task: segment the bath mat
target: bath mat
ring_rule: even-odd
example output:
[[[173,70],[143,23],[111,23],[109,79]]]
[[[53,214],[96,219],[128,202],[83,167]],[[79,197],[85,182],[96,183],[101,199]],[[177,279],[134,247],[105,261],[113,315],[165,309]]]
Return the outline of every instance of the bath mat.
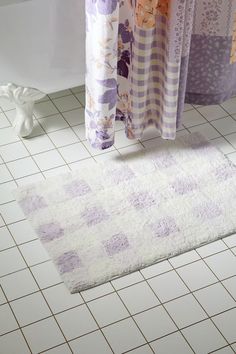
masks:
[[[114,161],[94,164],[94,167],[84,167],[80,170],[53,177],[41,182],[18,188],[15,192],[17,200],[55,264],[64,282],[72,293],[87,289],[152,264],[156,262],[233,233],[236,231],[236,167],[219,151],[197,132],[180,137],[175,141],[164,141],[160,139],[160,143],[155,148],[129,154],[122,158],[117,157]]]

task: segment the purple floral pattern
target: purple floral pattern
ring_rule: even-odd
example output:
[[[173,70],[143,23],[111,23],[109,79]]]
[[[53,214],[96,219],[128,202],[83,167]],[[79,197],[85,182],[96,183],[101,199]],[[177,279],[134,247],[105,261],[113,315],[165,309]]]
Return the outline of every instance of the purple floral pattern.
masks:
[[[147,127],[151,125],[156,128],[164,139],[176,139],[176,129],[180,124],[183,111],[184,102],[200,104],[215,104],[227,99],[236,93],[236,86],[234,78],[236,74],[236,66],[230,63],[233,27],[233,19],[236,12],[236,0],[172,0],[169,7],[169,0],[129,0],[125,1],[111,0],[87,0],[86,4],[87,34],[86,47],[87,59],[86,82],[86,135],[92,146],[101,149],[106,149],[114,145],[115,135],[115,121],[119,120],[124,123],[126,135],[131,139],[140,138]]]

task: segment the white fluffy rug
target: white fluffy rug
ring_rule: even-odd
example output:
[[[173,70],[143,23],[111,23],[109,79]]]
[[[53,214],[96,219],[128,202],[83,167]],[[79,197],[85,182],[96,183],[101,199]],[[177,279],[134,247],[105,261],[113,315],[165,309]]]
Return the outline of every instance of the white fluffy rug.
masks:
[[[160,144],[153,149],[140,152],[109,162],[51,178],[41,182],[18,188],[16,192],[16,197],[27,218],[32,224],[44,246],[53,260],[62,278],[72,293],[80,291],[152,264],[160,260],[183,252],[232,233],[236,232],[236,167],[219,151],[197,133],[178,138],[175,142],[160,140]]]

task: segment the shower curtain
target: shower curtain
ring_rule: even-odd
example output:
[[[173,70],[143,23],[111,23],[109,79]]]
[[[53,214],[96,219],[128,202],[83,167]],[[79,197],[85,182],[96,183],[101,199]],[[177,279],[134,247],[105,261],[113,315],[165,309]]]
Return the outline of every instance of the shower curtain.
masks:
[[[127,137],[131,139],[141,138],[145,128],[151,125],[158,129],[163,139],[175,139],[177,127],[180,125],[184,102],[188,103],[206,105],[219,103],[229,98],[236,93],[236,0],[86,0],[86,131],[87,137],[93,147],[105,150],[114,144],[115,134],[115,121],[120,120],[124,122]]]

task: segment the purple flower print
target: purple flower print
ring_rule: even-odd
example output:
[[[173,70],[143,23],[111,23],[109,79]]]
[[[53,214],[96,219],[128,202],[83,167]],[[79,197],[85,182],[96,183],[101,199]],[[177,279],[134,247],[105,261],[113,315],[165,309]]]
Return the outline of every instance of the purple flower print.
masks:
[[[64,230],[60,225],[60,224],[56,222],[53,222],[49,223],[40,225],[37,231],[41,241],[46,243],[62,237],[64,236]]]
[[[68,184],[64,185],[65,192],[69,195],[68,196],[72,198],[82,196],[91,192],[91,189],[89,185],[83,180],[74,180],[74,181]]]
[[[19,203],[22,209],[26,215],[43,208],[47,207],[47,204],[43,197],[38,195],[32,195],[34,196],[29,196],[21,200]]]
[[[109,216],[105,210],[100,207],[93,207],[85,210],[81,215],[85,220],[87,224],[87,226],[93,226],[108,219],[109,217]]]
[[[97,80],[99,84],[107,88],[109,88],[109,90],[107,90],[98,98],[98,102],[104,104],[108,104],[109,111],[115,107],[117,100],[117,83],[115,79],[108,79],[106,80]]]
[[[123,23],[125,24],[121,23],[119,25],[118,32],[121,38],[123,43],[128,43],[133,41],[133,34],[129,29],[129,27],[130,25],[128,20],[127,20]]]
[[[120,233],[119,234],[113,235],[109,240],[103,241],[103,244],[105,248],[108,255],[108,256],[112,256],[125,250],[129,247],[129,244],[128,239],[124,234]]]
[[[126,50],[121,53],[121,57],[117,64],[117,74],[126,78],[128,78],[129,73],[129,69],[128,65],[130,65],[130,54],[128,50]]]
[[[66,273],[71,272],[81,266],[81,261],[78,255],[75,251],[68,251],[63,254],[56,259],[56,264],[59,269],[59,272],[62,274]]]
[[[153,224],[152,223],[151,227],[154,233],[157,237],[166,237],[175,232],[179,231],[179,230],[173,217],[168,216],[159,220]]]

